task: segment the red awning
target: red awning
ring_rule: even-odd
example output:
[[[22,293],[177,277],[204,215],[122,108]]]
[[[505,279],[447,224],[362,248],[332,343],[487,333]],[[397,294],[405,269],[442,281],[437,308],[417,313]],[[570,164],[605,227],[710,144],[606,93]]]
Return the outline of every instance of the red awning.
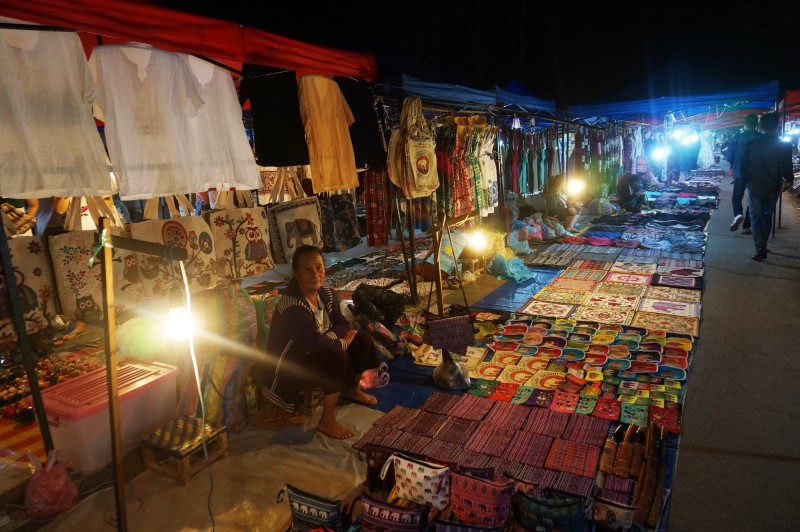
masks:
[[[373,82],[378,76],[374,55],[337,50],[309,44],[233,23],[180,12],[160,7],[149,2],[137,0],[3,0],[0,4],[0,15],[25,21],[83,31],[117,39],[121,42],[135,41],[149,44],[163,50],[191,53],[218,60],[239,69],[242,62],[295,70],[298,76],[309,74],[347,76]]]

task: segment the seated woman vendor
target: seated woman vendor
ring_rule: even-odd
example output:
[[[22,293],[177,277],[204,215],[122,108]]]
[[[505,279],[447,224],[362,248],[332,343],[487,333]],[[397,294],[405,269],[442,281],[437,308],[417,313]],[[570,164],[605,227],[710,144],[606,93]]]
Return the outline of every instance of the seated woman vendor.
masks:
[[[643,208],[647,206],[646,197],[643,191],[643,175],[628,173],[619,179],[616,191],[617,199],[620,207],[625,210],[632,213],[640,213]]]
[[[288,411],[294,410],[300,399],[300,391],[305,384],[323,388],[322,413],[317,429],[330,438],[345,439],[355,435],[352,431],[338,422],[334,411],[341,393],[346,399],[366,404],[377,404],[376,398],[359,389],[358,385],[362,372],[379,366],[372,338],[367,332],[353,330],[339,308],[338,300],[330,288],[323,286],[325,279],[325,267],[322,252],[314,246],[304,245],[295,250],[292,260],[293,277],[284,291],[271,320],[267,351],[270,361],[262,374],[265,396]]]
[[[545,200],[548,215],[557,217],[567,231],[572,232],[576,231],[573,224],[577,215],[582,211],[579,205],[568,203],[566,191],[566,183],[563,175],[556,175],[549,179],[543,196]]]

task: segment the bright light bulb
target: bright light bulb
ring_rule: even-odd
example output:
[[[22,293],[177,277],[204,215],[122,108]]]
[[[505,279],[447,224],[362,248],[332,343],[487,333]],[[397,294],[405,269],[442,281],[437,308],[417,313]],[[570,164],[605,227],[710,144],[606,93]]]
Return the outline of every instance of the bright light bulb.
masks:
[[[666,160],[671,153],[671,148],[663,146],[659,146],[653,150],[653,159],[657,161],[661,161]]]
[[[683,130],[677,129],[675,130],[674,130],[672,135],[674,139],[679,140],[684,136],[684,134]]]
[[[470,237],[470,245],[473,249],[480,250],[484,249],[487,244],[487,240],[485,234],[479,231],[478,232],[472,233]]]
[[[189,336],[193,328],[193,323],[190,316],[186,311],[185,307],[172,307],[171,306],[166,324],[166,332],[170,339],[177,341],[184,340]]]
[[[579,179],[571,179],[567,186],[567,191],[569,195],[576,195],[581,193],[586,189],[586,184],[583,180]]]
[[[796,128],[793,128],[787,132],[790,135],[795,135],[800,134],[800,129]]]
[[[791,136],[787,136],[789,135],[782,137],[781,140],[785,142],[791,142],[792,139]]]

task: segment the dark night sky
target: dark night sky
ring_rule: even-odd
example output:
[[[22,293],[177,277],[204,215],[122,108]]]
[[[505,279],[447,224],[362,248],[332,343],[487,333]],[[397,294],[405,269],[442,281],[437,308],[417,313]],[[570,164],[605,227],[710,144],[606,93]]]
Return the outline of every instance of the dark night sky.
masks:
[[[800,88],[800,62],[798,55],[800,32],[800,2],[764,0],[741,7],[742,2],[685,2],[595,2],[589,5],[565,2],[538,2],[522,0],[417,0],[361,2],[350,0],[319,3],[287,0],[279,3],[156,1],[159,5],[229,20],[310,43],[375,54],[381,79],[405,73],[428,81],[464,84],[481,90],[517,81],[539,98],[556,99],[558,104],[602,103],[673,95],[700,94],[733,90],[744,85],[779,80],[784,88]]]

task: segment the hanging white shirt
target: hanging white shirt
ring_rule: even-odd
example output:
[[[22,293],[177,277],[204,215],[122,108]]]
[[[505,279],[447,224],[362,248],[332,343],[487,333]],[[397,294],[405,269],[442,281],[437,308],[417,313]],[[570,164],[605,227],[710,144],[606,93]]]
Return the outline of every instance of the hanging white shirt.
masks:
[[[0,195],[21,198],[41,198],[55,196],[111,195],[110,165],[91,110],[96,91],[79,37],[73,32],[0,29],[0,159]],[[23,23],[13,19],[0,17],[1,22]]]
[[[205,105],[191,118],[189,131],[194,140],[196,153],[195,161],[198,166],[197,178],[201,181],[197,191],[212,188],[219,190],[226,190],[233,188],[244,190],[256,189],[261,186],[260,175],[253,151],[248,141],[242,118],[242,111],[231,75],[228,71],[204,60],[187,54],[178,54],[188,65],[200,88]]]
[[[191,139],[190,120],[204,105],[202,90],[186,62],[176,53],[166,52],[138,42],[122,45],[106,45],[95,47],[88,62],[97,85],[99,96],[94,108],[95,116],[105,123],[106,142],[115,173],[119,181],[120,197],[124,200],[147,199],[158,196],[195,192],[203,189],[197,174],[195,146]]]

